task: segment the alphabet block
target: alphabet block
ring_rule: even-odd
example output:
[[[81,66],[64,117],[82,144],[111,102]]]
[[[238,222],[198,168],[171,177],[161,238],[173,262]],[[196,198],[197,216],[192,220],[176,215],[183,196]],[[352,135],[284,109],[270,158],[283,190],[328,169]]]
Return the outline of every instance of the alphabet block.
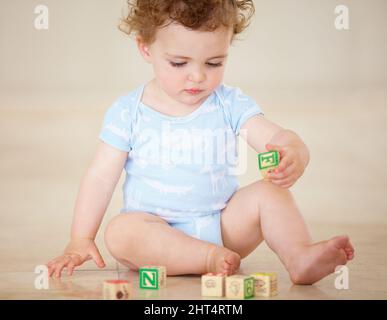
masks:
[[[258,166],[261,173],[264,178],[266,178],[266,175],[268,171],[276,168],[279,164],[280,159],[279,152],[275,150],[271,151],[258,154]]]
[[[123,280],[107,280],[103,282],[103,299],[106,300],[126,300],[131,298],[132,294],[131,285],[129,281]]]
[[[226,274],[222,273],[218,273],[216,274],[212,273],[209,273],[202,275],[201,282],[201,292],[202,296],[215,297],[223,297],[225,294],[225,284]]]
[[[253,297],[254,297],[254,278],[250,276],[240,275],[233,275],[226,278],[226,297],[232,299],[247,299]]]
[[[164,266],[144,266],[139,269],[139,284],[140,288],[145,289],[151,289],[155,290],[166,287],[166,267]]]
[[[254,278],[255,297],[271,297],[277,295],[277,274],[275,273],[254,273],[250,275]]]

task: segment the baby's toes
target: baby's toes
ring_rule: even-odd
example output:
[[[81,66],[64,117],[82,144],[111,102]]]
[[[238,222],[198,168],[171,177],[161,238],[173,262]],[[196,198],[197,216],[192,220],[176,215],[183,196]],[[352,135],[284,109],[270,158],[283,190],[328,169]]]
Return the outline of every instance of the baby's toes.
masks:
[[[354,252],[355,252],[354,248],[351,243],[349,240],[347,245],[344,249],[347,255],[348,259],[352,259],[354,256]]]
[[[350,247],[352,251],[356,251],[355,250],[351,242],[349,240],[349,247]]]
[[[237,269],[237,265],[233,264],[232,265],[228,265],[227,271],[227,275],[229,276],[235,274],[235,273]]]
[[[232,252],[234,253],[231,253],[225,257],[225,261],[229,264],[231,272],[233,273],[239,268],[240,264],[240,256],[236,253]]]
[[[345,249],[349,247],[350,247],[349,239],[348,236],[336,236],[329,241],[334,244],[334,246],[338,249]]]
[[[351,244],[350,243],[349,252],[350,252],[352,256],[354,256],[355,250]]]
[[[348,260],[352,260],[354,257],[354,250],[350,249],[351,248],[346,248],[345,251],[346,255]]]
[[[231,265],[225,261],[222,262],[222,267],[223,271],[231,271],[232,269]]]

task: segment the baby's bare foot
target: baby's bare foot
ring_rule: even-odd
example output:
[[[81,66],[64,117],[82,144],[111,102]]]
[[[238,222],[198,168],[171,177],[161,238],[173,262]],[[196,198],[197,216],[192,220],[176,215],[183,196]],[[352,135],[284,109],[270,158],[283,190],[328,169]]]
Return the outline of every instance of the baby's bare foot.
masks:
[[[238,269],[240,265],[240,259],[241,261],[240,255],[224,247],[211,246],[208,253],[207,257],[207,261],[206,265],[208,273],[224,273],[227,275],[231,275],[235,273]]]
[[[345,265],[348,260],[352,260],[354,257],[354,249],[350,242],[349,238],[346,236],[338,236],[326,241],[324,241],[304,247],[296,251],[288,268],[291,279],[295,284],[313,284],[326,276],[334,272],[336,267],[339,265]]]

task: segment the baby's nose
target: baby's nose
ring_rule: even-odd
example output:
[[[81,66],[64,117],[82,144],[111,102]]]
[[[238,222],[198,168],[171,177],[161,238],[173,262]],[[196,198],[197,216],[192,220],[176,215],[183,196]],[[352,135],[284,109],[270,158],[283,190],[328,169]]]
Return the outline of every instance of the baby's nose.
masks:
[[[191,72],[189,79],[194,82],[200,83],[206,80],[206,76],[205,72],[201,69],[196,69]]]

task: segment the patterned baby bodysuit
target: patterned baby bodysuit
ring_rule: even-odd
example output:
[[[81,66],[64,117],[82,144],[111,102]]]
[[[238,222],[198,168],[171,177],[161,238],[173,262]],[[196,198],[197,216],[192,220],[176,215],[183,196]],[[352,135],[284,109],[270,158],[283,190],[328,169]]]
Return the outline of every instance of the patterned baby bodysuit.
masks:
[[[202,216],[217,212],[224,208],[232,195],[238,189],[237,172],[238,163],[237,144],[241,127],[249,118],[263,113],[259,106],[239,89],[222,84],[216,88],[196,110],[186,116],[176,117],[165,115],[140,102],[146,85],[143,84],[119,99],[107,110],[99,137],[104,142],[120,150],[128,152],[128,158],[125,165],[126,177],[123,187],[124,204],[120,213],[131,211],[143,211],[153,213],[167,220],[189,217]]]

